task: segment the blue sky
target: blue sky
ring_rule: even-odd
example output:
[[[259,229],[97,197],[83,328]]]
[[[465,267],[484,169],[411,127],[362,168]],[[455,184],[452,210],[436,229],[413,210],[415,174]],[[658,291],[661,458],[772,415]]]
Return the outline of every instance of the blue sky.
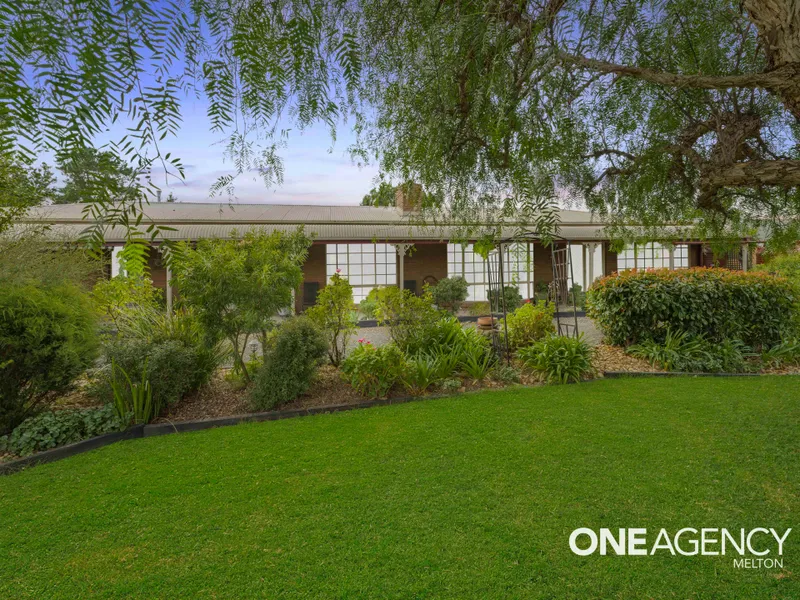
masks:
[[[353,163],[346,149],[355,141],[349,127],[345,124],[337,128],[337,140],[333,147],[328,129],[320,124],[303,131],[291,130],[287,147],[280,151],[285,167],[283,186],[267,187],[257,173],[244,173],[235,180],[235,202],[247,203],[327,204],[332,205],[360,204],[362,198],[373,186],[379,170],[375,164],[360,167]],[[182,202],[228,201],[227,194],[210,198],[209,189],[219,176],[234,173],[233,165],[223,157],[224,135],[211,131],[204,101],[187,97],[182,104],[183,124],[176,138],[167,138],[162,144],[162,152],[170,152],[181,159],[185,168],[185,182],[177,182],[173,179],[167,186],[162,178],[155,181],[164,191],[165,198],[170,191]]]

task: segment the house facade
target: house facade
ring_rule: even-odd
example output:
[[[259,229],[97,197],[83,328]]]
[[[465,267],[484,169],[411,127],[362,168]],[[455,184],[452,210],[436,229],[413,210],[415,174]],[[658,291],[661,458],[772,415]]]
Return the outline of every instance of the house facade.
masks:
[[[301,225],[314,242],[303,267],[304,284],[296,293],[295,309],[298,313],[314,303],[317,294],[336,270],[348,278],[354,290],[354,301],[359,302],[375,287],[394,285],[419,293],[426,284],[433,284],[446,277],[463,276],[469,284],[468,302],[486,301],[488,291],[486,262],[474,251],[473,240],[465,236],[464,226],[421,224],[412,209],[399,196],[397,206],[389,207],[198,203],[153,203],[145,211],[150,222],[171,228],[154,241],[148,264],[154,285],[165,290],[168,304],[172,302],[171,274],[162,260],[159,246],[164,240],[195,241],[204,238],[229,238],[255,227],[267,231],[292,231]],[[568,245],[572,263],[572,280],[586,289],[596,278],[624,269],[661,267],[677,269],[717,264],[746,270],[752,257],[747,245],[751,240],[743,240],[742,251],[715,258],[702,240],[685,239],[674,245],[663,245],[656,242],[614,253],[603,226],[590,212],[563,210],[560,215],[559,239],[556,245]],[[517,286],[523,298],[529,298],[553,280],[551,249],[532,236],[512,238],[525,228],[520,225],[509,226],[502,236],[511,240],[503,246],[505,280]],[[76,239],[87,225],[83,218],[84,205],[56,205],[34,209],[26,219],[34,224],[47,223],[55,237]],[[125,230],[109,226],[104,233],[113,276],[119,272],[118,253],[124,245]]]

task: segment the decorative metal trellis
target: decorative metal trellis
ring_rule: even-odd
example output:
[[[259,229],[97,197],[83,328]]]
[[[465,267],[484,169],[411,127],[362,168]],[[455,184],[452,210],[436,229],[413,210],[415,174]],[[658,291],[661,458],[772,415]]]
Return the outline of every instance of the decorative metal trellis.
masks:
[[[564,240],[559,242],[553,242],[551,248],[553,279],[550,288],[553,301],[556,307],[556,318],[558,335],[578,337],[579,333],[578,329],[577,310],[574,285],[569,284],[574,282],[571,255],[571,245],[569,241]],[[572,323],[566,311],[561,310],[561,306],[572,309]]]
[[[504,292],[508,275],[505,268],[508,263],[509,249],[513,244],[523,242],[527,243],[538,241],[539,237],[535,233],[502,240],[486,256],[488,295],[490,307],[492,344],[499,356],[509,364],[511,360],[511,351],[508,338],[507,317],[508,309]],[[553,279],[549,287],[547,302],[554,302],[558,335],[579,336],[575,292],[570,284],[573,280],[573,275],[570,243],[562,238],[551,242],[551,250]],[[572,310],[571,323],[567,313],[570,306]],[[502,324],[502,332],[498,327],[498,319]]]

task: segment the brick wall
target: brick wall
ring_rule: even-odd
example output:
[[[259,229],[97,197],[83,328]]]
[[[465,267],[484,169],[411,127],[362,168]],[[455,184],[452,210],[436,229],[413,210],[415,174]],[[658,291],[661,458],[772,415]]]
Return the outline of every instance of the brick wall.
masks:
[[[319,283],[320,290],[327,284],[326,263],[326,244],[313,244],[309,250],[309,254],[303,266],[303,282],[314,282]],[[303,302],[303,287],[302,284],[295,294],[295,307],[297,313],[302,312]]]
[[[405,256],[404,269],[404,280],[416,280],[416,291],[421,293],[425,277],[432,276],[438,281],[448,276],[447,267],[447,243],[423,244],[415,244],[413,251]],[[399,276],[399,256],[398,258],[397,272]]]
[[[610,242],[603,242],[604,252],[604,271],[605,275],[609,275],[617,271],[618,267],[618,258],[617,253],[612,251],[610,248]]]
[[[537,242],[533,246],[534,290],[539,283],[549,284],[553,281],[552,262],[552,252],[550,247],[546,247],[542,244]]]

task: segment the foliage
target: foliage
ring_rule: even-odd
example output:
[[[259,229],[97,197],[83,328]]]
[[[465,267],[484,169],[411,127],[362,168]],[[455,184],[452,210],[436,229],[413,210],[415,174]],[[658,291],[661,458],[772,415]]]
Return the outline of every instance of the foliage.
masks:
[[[358,308],[362,315],[367,319],[375,319],[378,305],[378,296],[383,288],[376,287],[370,290],[366,297],[359,303]]]
[[[439,308],[448,310],[453,313],[456,313],[468,296],[468,284],[465,278],[457,276],[441,279],[431,290],[432,298],[434,302]]]
[[[161,290],[155,288],[149,278],[129,277],[121,275],[112,278],[99,280],[95,285],[92,291],[92,297],[100,312],[105,317],[113,324],[115,328],[119,328],[119,319],[132,307],[145,307],[156,308],[161,306],[162,300]]]
[[[97,350],[95,314],[87,295],[73,284],[63,283],[53,287],[34,284],[20,285],[6,283],[0,286],[0,433],[8,432],[24,420],[40,411],[42,406],[59,394],[69,390],[75,380],[91,365]]]
[[[776,344],[791,330],[798,299],[797,292],[787,280],[764,273],[732,271],[721,269],[694,268],[686,270],[672,271],[664,269],[645,271],[629,271],[598,280],[588,292],[587,315],[595,320],[609,343],[619,345],[635,343],[651,338],[658,342],[663,341],[668,330],[685,332],[692,337],[702,336],[711,342],[737,338],[750,347]]]
[[[393,386],[401,377],[405,369],[406,358],[401,350],[393,343],[378,347],[366,341],[360,341],[359,346],[350,352],[341,365],[342,375],[348,383],[362,395],[372,398],[385,397]]]
[[[73,240],[56,238],[44,228],[19,225],[12,231],[0,236],[0,285],[42,285],[50,287],[65,283],[88,289],[103,276],[101,260],[88,251],[84,244],[77,243]],[[54,242],[58,243],[58,249],[54,249]]]
[[[583,289],[581,285],[574,283],[570,291],[570,303],[574,298],[575,307],[579,310],[585,310],[586,302],[586,293]]]
[[[800,251],[795,250],[792,252],[771,256],[765,264],[755,266],[753,270],[766,272],[786,278],[789,282],[793,284],[795,291],[796,302],[794,310],[795,318],[795,331],[800,336]]]
[[[154,401],[152,388],[147,376],[147,359],[145,359],[142,370],[141,381],[134,383],[126,372],[112,361],[111,367],[112,371],[111,384],[114,398],[113,405],[119,419],[123,422],[130,420],[137,424],[148,424],[161,413],[162,404],[158,399]],[[120,381],[120,374],[125,381]]]
[[[15,154],[0,153],[0,233],[2,233],[23,216],[28,208],[42,204],[51,196],[55,178],[50,169],[46,164],[39,167],[33,167]]]
[[[775,237],[798,239],[797,145],[800,93],[794,85],[797,37],[773,32],[796,30],[799,18],[788,0],[777,0],[768,10],[750,0],[734,11],[729,2],[619,1],[506,4],[321,0],[229,3],[169,1],[124,3],[57,2],[12,2],[2,13],[0,44],[8,74],[1,91],[8,104],[0,122],[0,146],[5,154],[17,150],[29,159],[42,152],[55,154],[61,162],[79,154],[115,125],[126,132],[108,145],[111,152],[130,163],[151,193],[153,167],[183,176],[183,165],[166,149],[180,126],[185,92],[205,94],[211,129],[226,136],[225,150],[237,175],[256,171],[269,185],[283,181],[283,166],[279,154],[289,134],[319,122],[336,134],[337,123],[349,116],[358,138],[352,152],[361,162],[377,155],[383,171],[401,181],[417,180],[435,195],[447,191],[450,208],[466,222],[480,224],[489,211],[552,236],[557,224],[555,187],[582,192],[590,206],[625,224],[695,223],[708,234],[743,234],[763,222]],[[136,200],[116,208],[109,190],[98,199],[94,241],[109,221],[127,226],[143,214]],[[211,191],[231,191],[234,174],[224,174]]]
[[[339,273],[334,273],[326,286],[319,292],[315,305],[306,311],[306,316],[324,335],[328,344],[328,355],[332,365],[338,366],[343,359],[349,338],[358,326],[352,310],[353,304],[353,296],[352,287],[347,279],[342,277]]]
[[[382,181],[379,185],[370,190],[370,192],[363,197],[361,203],[362,206],[388,207],[395,206],[395,186]]]
[[[516,285],[505,285],[501,293],[495,289],[491,290],[488,294],[488,299],[491,307],[491,311],[495,313],[503,312],[504,308],[507,313],[514,312],[522,303],[522,297]]]
[[[545,381],[549,383],[561,383],[578,382],[593,373],[592,361],[593,351],[581,336],[577,338],[564,336],[551,336],[520,350],[518,355],[525,366],[535,372]]]
[[[763,351],[761,357],[763,363],[766,368],[779,368],[788,365],[800,365],[800,339],[795,338],[783,341]]]
[[[472,343],[468,343],[463,348],[459,365],[459,369],[475,381],[483,381],[490,373],[496,363],[497,357],[492,347],[488,344]],[[485,339],[482,335],[480,339]]]
[[[464,350],[464,346],[455,342],[451,347],[440,346],[419,355],[422,356],[432,358],[435,362],[437,366],[437,374],[439,379],[451,378],[456,372],[459,369]]]
[[[171,315],[160,309],[143,305],[122,313],[118,321],[118,334],[115,338],[107,340],[104,346],[104,364],[97,374],[93,394],[105,402],[112,402],[114,398],[112,383],[114,379],[112,363],[123,369],[133,380],[141,380],[147,367],[147,378],[152,389],[154,402],[161,407],[174,404],[209,381],[214,372],[230,353],[226,344],[209,339],[201,324],[191,310],[179,309]]]
[[[431,387],[437,384],[442,379],[440,375],[441,370],[438,359],[424,354],[420,354],[406,360],[401,378],[406,388],[410,392],[412,396],[421,396]]]
[[[631,355],[646,360],[653,365],[658,365],[669,371],[675,371],[684,370],[687,365],[697,365],[704,364],[710,361],[711,357],[707,354],[700,338],[692,338],[685,332],[673,332],[669,329],[662,344],[649,339],[635,345],[630,346],[626,351]]]
[[[191,307],[208,334],[218,339],[225,338],[230,342],[236,363],[242,371],[245,381],[250,381],[250,375],[243,359],[249,337],[255,333],[261,338],[264,349],[267,332],[273,327],[273,318],[280,310],[291,306],[292,292],[302,284],[302,266],[311,242],[299,228],[293,233],[274,232],[270,234],[253,230],[238,239],[202,239],[194,249],[187,243],[178,248],[174,260],[174,279],[184,302]]]
[[[128,375],[132,381],[145,379],[145,375],[151,389],[154,403],[159,408],[176,404],[189,393],[197,389],[208,380],[211,374],[203,360],[203,354],[198,347],[188,346],[177,340],[171,339],[155,341],[134,337],[122,337],[106,342],[104,346],[104,364],[97,374],[92,394],[103,402],[113,402],[115,398],[113,384],[117,376],[114,370],[120,370]]]
[[[448,378],[443,380],[439,383],[439,387],[443,392],[451,394],[457,392],[463,385],[460,379],[456,378]]]
[[[283,323],[277,331],[273,343],[265,356],[264,365],[257,372],[250,396],[253,405],[260,410],[269,410],[293,400],[308,390],[313,379],[320,361],[325,355],[327,347],[325,336],[307,319],[302,317],[295,317]]]
[[[393,342],[403,351],[412,355],[427,348],[430,343],[431,330],[436,327],[442,314],[434,307],[431,293],[427,289],[421,296],[417,296],[409,290],[393,287],[379,288],[377,296],[375,313],[379,324],[388,325]]]
[[[490,310],[490,306],[488,301],[480,301],[478,302],[473,302],[469,307],[469,312],[471,316],[489,316]]]
[[[494,380],[507,385],[517,383],[519,383],[521,378],[521,374],[520,370],[512,366],[498,362],[490,375]]]
[[[551,334],[555,333],[555,326],[553,322],[556,307],[552,304],[534,304],[527,302],[507,316],[505,325],[507,326],[509,346],[512,351],[529,345],[546,337]],[[505,329],[504,324],[500,322],[499,329],[502,333]]]
[[[133,203],[139,196],[138,184],[136,180],[137,171],[111,151],[98,151],[93,148],[84,148],[65,156],[60,156],[57,164],[64,177],[64,185],[53,197],[54,203],[60,204],[97,202],[107,196],[111,201]]]
[[[55,411],[48,411],[27,419],[17,426],[7,438],[5,444],[8,451],[19,456],[25,456],[115,431],[121,430],[124,426],[124,421],[119,419],[113,406],[108,405],[100,408],[78,409],[67,409]]]

